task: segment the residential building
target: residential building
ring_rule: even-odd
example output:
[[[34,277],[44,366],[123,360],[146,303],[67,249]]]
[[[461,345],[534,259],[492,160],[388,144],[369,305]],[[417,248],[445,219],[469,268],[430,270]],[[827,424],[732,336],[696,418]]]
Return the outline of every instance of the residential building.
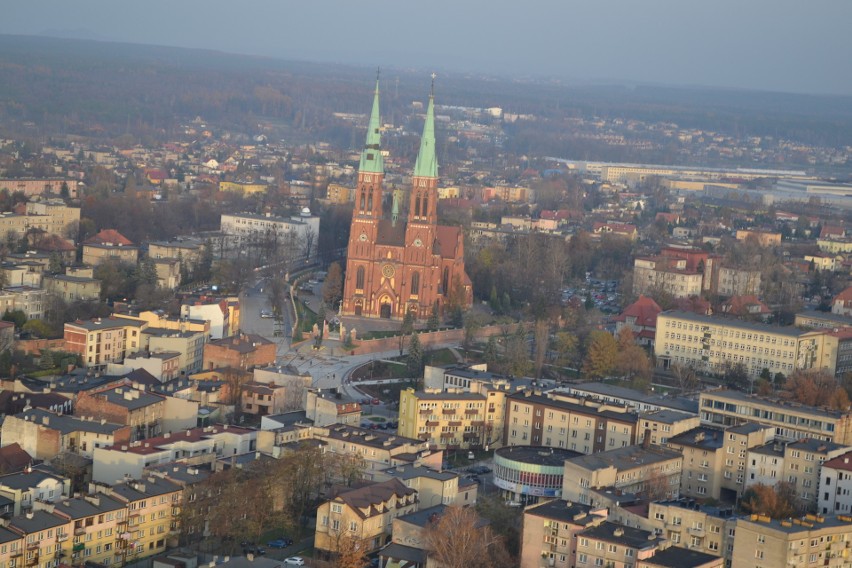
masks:
[[[126,477],[142,479],[145,468],[175,462],[181,462],[191,465],[209,464],[219,458],[224,458],[254,452],[257,448],[257,431],[240,427],[224,425],[192,428],[147,439],[129,443],[97,448],[94,453],[93,480],[99,483],[113,483]]]
[[[752,270],[722,266],[719,270],[718,282],[716,288],[716,292],[721,296],[753,296],[760,293],[760,270]]]
[[[394,478],[401,480],[406,486],[416,490],[419,502],[428,505],[438,504],[462,506],[475,506],[478,494],[478,484],[473,480],[468,479],[453,471],[440,471],[421,465],[410,464],[387,468],[371,475],[373,481],[381,481]]]
[[[232,337],[210,340],[204,347],[204,368],[210,370],[220,368],[231,368],[243,370],[250,370],[256,367],[264,367],[275,363],[277,346],[274,342],[259,335],[241,333]]]
[[[608,516],[607,508],[599,508],[563,500],[553,499],[540,504],[530,506],[524,509],[521,541],[520,568],[541,568],[545,566],[553,566],[557,568],[571,568],[582,565],[577,563],[577,534],[589,527],[603,522]],[[587,559],[586,565],[593,566]]]
[[[823,409],[785,401],[727,390],[701,391],[699,400],[702,422],[708,424],[728,426],[751,422],[775,428],[775,437],[781,440],[792,441],[804,438],[812,438],[844,445],[852,445],[852,413]]]
[[[750,517],[737,519],[736,523],[733,552],[731,556],[731,564],[733,568],[772,568],[786,566],[821,566],[838,567],[847,565],[852,545],[852,518],[848,517],[821,516],[811,515],[800,519],[782,520],[773,520],[766,516],[752,515]]]
[[[661,410],[669,410],[689,414],[698,414],[698,404],[689,398],[645,393],[635,389],[602,382],[585,382],[576,384],[569,384],[558,388],[555,392],[563,392],[573,396],[594,399],[607,403],[619,406],[626,406],[637,412],[651,412]]]
[[[83,253],[82,260],[84,264],[96,266],[109,260],[114,260],[135,266],[139,259],[139,248],[131,241],[113,229],[104,229],[97,234],[87,239],[83,244]]]
[[[661,535],[674,545],[685,547],[718,557],[729,557],[732,551],[735,522],[735,509],[731,506],[721,508],[716,506],[704,505],[692,499],[681,498],[676,500],[656,501],[648,504],[648,519],[661,531]]]
[[[849,314],[838,312],[824,312],[813,310],[804,310],[795,314],[794,325],[804,327],[815,329],[836,329],[852,327],[852,318]]]
[[[662,550],[658,550],[652,557],[641,560],[636,564],[636,568],[723,568],[725,565],[725,560],[720,557],[702,552],[693,549],[671,546]]]
[[[8,520],[6,528],[20,535],[25,541],[25,549],[19,549],[17,557],[13,555],[9,563],[18,566],[23,565],[35,568],[51,568],[58,565],[63,556],[63,551],[70,558],[68,539],[71,532],[71,525],[67,519],[46,510],[34,509]]]
[[[499,439],[499,434],[493,430],[499,425],[485,423],[487,396],[477,392],[462,392],[458,389],[449,389],[445,391],[416,391],[411,387],[400,392],[398,433],[402,436],[420,439],[428,441],[431,447],[440,449],[457,448],[485,447],[492,440]]]
[[[169,258],[161,258],[159,259],[149,259],[153,264],[157,277],[157,287],[165,289],[174,290],[179,287],[182,281],[181,268],[181,263],[179,259]]]
[[[663,311],[657,303],[651,298],[640,294],[637,300],[625,308],[623,312],[616,318],[616,334],[626,327],[632,331],[637,343],[641,345],[652,346],[655,338],[656,324],[657,315]]]
[[[181,376],[180,359],[181,353],[174,351],[154,351],[146,350],[126,355],[121,365],[117,365],[119,374],[132,371],[138,369],[143,369],[162,382],[167,382]],[[112,367],[115,366],[111,364],[108,369],[108,372],[113,373]]]
[[[332,554],[340,550],[340,538],[349,538],[354,539],[359,548],[367,553],[377,550],[389,542],[393,519],[417,511],[419,502],[416,490],[405,486],[399,479],[393,478],[388,481],[368,484],[361,487],[342,491],[320,505],[316,514],[315,549]]]
[[[273,383],[267,384],[255,381],[251,381],[242,385],[241,389],[240,406],[243,413],[261,416],[272,414],[278,414],[299,408],[302,401],[300,395],[298,400],[294,400],[292,390],[282,386],[278,386]]]
[[[81,565],[86,562],[93,562],[105,566],[122,563],[124,551],[121,547],[121,538],[120,523],[125,521],[128,513],[124,503],[103,494],[96,494],[62,500],[55,503],[52,510],[53,514],[68,521],[73,529],[63,536],[71,539],[69,544],[61,544],[64,553],[70,548],[70,564]]]
[[[822,463],[817,508],[819,514],[826,515],[830,514],[845,515],[852,513],[852,450]]]
[[[79,416],[53,413],[42,409],[34,408],[13,416],[6,416],[2,425],[2,439],[4,446],[16,442],[35,459],[49,460],[64,452],[71,452],[90,459],[96,447],[130,442],[132,430],[125,425],[106,421],[106,417],[93,418],[83,410],[78,409]]]
[[[655,355],[659,364],[665,367],[676,365],[690,366],[700,371],[719,374],[736,365],[742,365],[751,377],[757,378],[765,368],[772,374],[780,373],[788,375],[797,370],[828,369],[829,364],[823,353],[824,331],[804,331],[793,326],[783,327],[676,311],[667,311],[658,315],[655,345]]]
[[[6,511],[12,515],[20,515],[32,509],[37,502],[52,503],[70,497],[71,483],[68,478],[60,475],[47,466],[28,466],[24,471],[0,476],[0,496],[9,500],[12,506]]]
[[[6,286],[0,292],[0,307],[4,312],[11,311],[20,310],[26,315],[28,319],[43,319],[47,308],[47,294],[45,290],[40,289],[29,286]]]
[[[850,286],[841,291],[832,301],[832,306],[831,313],[844,316],[852,316],[852,286]]]
[[[184,237],[180,237],[173,240],[165,241],[156,241],[148,243],[148,257],[154,259],[176,259],[182,262],[190,273],[192,272],[203,256],[206,244],[202,241]]]
[[[208,335],[202,331],[182,331],[149,327],[143,331],[141,339],[142,347],[152,352],[178,352],[178,359],[177,364],[179,373],[187,375],[203,370],[203,361],[204,347]]]
[[[634,260],[633,279],[633,294],[652,294],[658,291],[662,291],[671,295],[676,298],[685,298],[701,295],[705,273],[687,269],[687,260],[667,257],[638,257]]]
[[[317,426],[329,426],[333,424],[339,424],[356,426],[361,423],[362,410],[360,402],[349,398],[338,392],[324,392],[319,389],[308,389],[305,395],[305,409],[307,418]],[[283,392],[282,399],[286,396],[286,391]]]
[[[72,276],[61,274],[45,274],[43,278],[43,287],[48,293],[56,296],[69,303],[77,301],[83,301],[96,300],[100,299],[101,289],[101,281],[90,277]]]
[[[650,435],[650,444],[655,445],[665,446],[671,438],[698,427],[700,423],[699,415],[664,409],[642,412],[639,416],[639,429],[637,443],[642,443],[646,436]]]
[[[131,440],[138,440],[160,435],[162,433],[190,428],[196,426],[198,411],[198,403],[188,400],[158,394],[135,388],[127,378],[117,384],[112,383],[80,393],[77,398],[75,412],[79,415],[95,416],[113,423],[131,426]]]
[[[657,536],[654,532],[618,524],[607,521],[594,525],[588,526],[576,534],[576,566],[614,566],[624,567],[653,557],[657,551],[669,545],[663,538]]]
[[[209,321],[209,333],[210,339],[221,339],[235,334],[239,329],[239,318],[237,313],[232,312],[231,305],[228,299],[218,298],[201,297],[183,301],[181,308],[181,318],[192,320]]]
[[[504,446],[526,445],[562,448],[587,454],[629,446],[636,443],[638,414],[625,406],[569,395],[554,391],[543,393],[539,391],[525,390],[507,396],[506,424],[504,430]]]
[[[682,496],[705,499],[709,498],[734,503],[741,495],[746,485],[746,466],[748,449],[765,444],[773,436],[773,429],[752,424],[746,424],[725,429],[719,429],[701,426],[669,439],[667,446],[683,454],[683,473],[680,491]]]
[[[761,247],[780,246],[782,234],[778,232],[763,231],[750,229],[748,230],[736,230],[736,239],[741,241],[750,240],[755,240]]]
[[[81,356],[85,367],[104,367],[109,363],[119,363],[123,361],[126,354],[138,351],[141,345],[141,332],[145,330],[147,323],[121,318],[109,318],[96,318],[91,320],[70,322],[64,324],[64,335],[66,350]]]
[[[773,486],[784,478],[784,456],[785,442],[778,440],[774,440],[766,444],[749,449],[747,453],[746,478],[746,487],[759,483],[764,485]]]
[[[794,487],[801,504],[809,511],[816,511],[818,506],[819,491],[824,489],[820,487],[821,475],[821,470],[824,463],[849,452],[852,448],[831,442],[805,438],[786,444],[784,448],[783,471],[783,481],[787,481]],[[828,513],[838,514],[837,510]]]
[[[659,446],[653,446],[647,441],[641,446],[633,445],[569,459],[565,464],[562,498],[574,502],[596,505],[595,490],[610,489],[625,494],[629,493],[643,495],[652,499],[672,499],[678,497],[681,481],[683,457],[679,452]]]
[[[127,522],[118,521],[117,527],[121,542],[117,544],[122,553],[121,560],[122,564],[134,562],[142,558],[162,553],[169,544],[168,539],[172,539],[174,545],[179,528],[179,520],[182,489],[179,485],[155,476],[150,476],[140,480],[131,480],[111,486],[101,485],[94,485],[95,490],[125,504],[127,512]]]

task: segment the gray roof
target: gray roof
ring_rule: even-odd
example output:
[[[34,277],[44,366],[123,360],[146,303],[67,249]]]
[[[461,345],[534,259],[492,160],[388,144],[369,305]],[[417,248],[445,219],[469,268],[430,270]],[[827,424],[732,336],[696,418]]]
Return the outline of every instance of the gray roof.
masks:
[[[109,403],[124,407],[131,411],[153,405],[162,402],[165,398],[161,395],[153,394],[127,386],[119,386],[93,394],[93,396],[106,399]],[[127,400],[124,395],[129,392],[133,398]]]
[[[112,491],[117,498],[123,499],[129,502],[137,501],[155,495],[175,492],[181,490],[180,486],[170,481],[155,476],[151,476],[140,480],[134,480],[118,484],[112,486]]]
[[[458,477],[457,473],[445,471],[439,472],[423,466],[415,466],[410,464],[406,464],[383,470],[383,472],[389,476],[405,480],[421,477],[425,477],[441,481],[446,481]]]
[[[99,494],[85,498],[79,497],[60,501],[55,503],[55,510],[66,515],[71,519],[77,519],[92,516],[100,513],[124,509],[126,505],[106,495]]]
[[[730,328],[745,329],[765,333],[780,334],[792,337],[798,337],[812,332],[799,329],[794,326],[778,326],[767,324],[703,315],[677,310],[669,310],[661,313],[658,317],[663,316],[674,317],[680,319],[711,326],[722,326]]]
[[[698,402],[682,397],[672,397],[655,394],[647,394],[634,389],[601,382],[590,382],[570,386],[570,390],[584,392],[594,395],[607,396],[658,406],[669,409],[673,409],[694,414],[698,413]],[[563,389],[555,389],[558,391]]]
[[[397,560],[405,561],[414,565],[425,565],[426,561],[426,551],[421,549],[403,545],[396,543],[392,543],[383,548],[379,553],[380,557],[387,558],[391,558]],[[411,565],[409,564],[403,563],[403,565]]]
[[[42,409],[35,408],[15,415],[15,418],[39,424],[41,426],[58,431],[65,435],[75,432],[90,432],[100,434],[111,435],[117,430],[124,427],[123,425],[110,423],[99,420],[87,420],[73,416],[57,414]]]
[[[546,466],[557,466],[562,467],[566,460],[583,455],[579,452],[566,449],[538,446],[509,446],[495,450],[495,455],[499,455],[501,458],[518,462]]]
[[[776,457],[783,457],[784,451],[784,445],[778,442],[773,441],[766,444],[749,449],[749,453],[755,453],[761,455],[766,455]]]
[[[651,537],[654,533],[640,529],[626,526],[614,523],[608,521],[604,521],[598,525],[589,527],[578,533],[578,535],[594,539],[623,545],[632,548],[642,550],[650,548],[654,548],[665,539],[658,537]]]
[[[680,421],[696,417],[697,415],[669,409],[661,409],[654,411],[646,411],[640,413],[640,420],[645,419],[668,424],[673,424]]]
[[[146,471],[158,476],[164,476],[169,480],[181,485],[190,485],[204,481],[212,475],[212,471],[209,464],[203,465],[188,465],[184,463],[173,462],[146,468]]]
[[[20,529],[26,534],[33,533],[67,524],[67,520],[56,515],[43,510],[34,510],[27,514],[14,517],[10,520],[9,525]]]
[[[426,508],[398,517],[400,521],[420,527],[424,527],[433,519],[435,515],[440,516],[447,509],[446,505],[441,504]]]
[[[328,425],[329,434],[328,438],[347,441],[356,444],[360,444],[388,450],[404,445],[409,444],[421,445],[426,443],[421,440],[404,437],[399,436],[393,433],[385,431],[367,429],[349,425],[339,424]]]
[[[676,546],[671,547],[655,553],[653,557],[643,560],[643,565],[665,568],[696,568],[704,566],[720,558],[715,556],[695,550],[683,548]]]
[[[846,449],[848,448],[848,446],[828,441],[823,441],[810,438],[806,438],[791,443],[786,447],[793,449],[805,451],[813,453],[827,454],[829,452]]]
[[[527,391],[521,391],[508,396],[507,398],[513,401],[524,401],[560,409],[564,410],[568,410],[582,414],[600,416],[613,420],[624,422],[636,423],[638,420],[638,414],[632,411],[620,412],[612,410],[599,410],[594,407],[558,399],[553,399],[545,395]]]
[[[549,519],[567,522],[577,525],[585,525],[592,521],[601,518],[589,514],[593,507],[589,505],[569,502],[564,500],[555,499],[525,509],[524,514],[532,515]]]
[[[643,465],[674,459],[681,457],[681,453],[670,449],[652,445],[647,448],[637,445],[633,445],[598,453],[571,458],[566,463],[576,464],[585,469],[591,471],[613,467],[620,471]]]
[[[844,412],[837,411],[795,403],[753,395],[738,391],[721,389],[723,390],[705,391],[702,395],[724,398],[729,400],[768,406],[780,409],[812,414],[832,418],[838,418],[844,415]],[[742,419],[751,419],[753,418],[742,414]],[[754,417],[753,419],[759,422],[761,419]]]
[[[22,536],[7,529],[0,526],[0,543],[4,544],[12,541],[19,540],[23,538]]]
[[[699,426],[670,438],[667,443],[698,448],[715,451],[723,447],[725,430],[703,426]]]

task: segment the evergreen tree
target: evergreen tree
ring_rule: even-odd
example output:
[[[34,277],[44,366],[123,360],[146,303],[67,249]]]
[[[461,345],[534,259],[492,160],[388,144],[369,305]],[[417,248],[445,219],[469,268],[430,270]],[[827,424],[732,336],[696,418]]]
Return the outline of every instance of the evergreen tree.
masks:
[[[423,370],[423,350],[416,332],[411,335],[409,342],[408,350],[407,365],[409,372],[418,377]]]
[[[491,336],[488,341],[484,350],[483,356],[489,370],[493,372],[499,361],[499,353],[495,336]]]
[[[437,300],[433,306],[432,311],[427,321],[427,328],[431,331],[438,329],[440,325],[439,306]]]

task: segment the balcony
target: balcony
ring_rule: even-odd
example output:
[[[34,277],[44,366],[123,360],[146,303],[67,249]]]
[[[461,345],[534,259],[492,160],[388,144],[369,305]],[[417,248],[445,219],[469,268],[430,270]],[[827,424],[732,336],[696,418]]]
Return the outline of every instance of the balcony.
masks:
[[[40,541],[36,540],[36,541],[29,543],[26,544],[26,549],[29,550],[34,550],[40,548]]]
[[[676,524],[666,520],[665,524],[665,528],[672,531],[679,532],[683,529],[682,525],[679,523]]]
[[[39,563],[39,559],[38,554],[34,556],[26,559],[25,564],[27,566],[37,566]]]
[[[84,527],[78,527],[74,529],[74,535],[76,536],[80,536],[85,534],[86,532],[86,528]]]
[[[456,414],[456,409],[452,408],[444,408],[441,412],[445,415],[452,415]]]
[[[73,552],[77,552],[85,550],[85,544],[83,543],[80,543],[73,545],[72,550]]]
[[[59,542],[63,542],[67,540],[68,540],[69,536],[68,534],[61,533],[57,535],[57,541]]]
[[[704,537],[705,535],[705,531],[703,528],[691,527],[689,529],[688,527],[688,532],[691,536],[700,537]]]

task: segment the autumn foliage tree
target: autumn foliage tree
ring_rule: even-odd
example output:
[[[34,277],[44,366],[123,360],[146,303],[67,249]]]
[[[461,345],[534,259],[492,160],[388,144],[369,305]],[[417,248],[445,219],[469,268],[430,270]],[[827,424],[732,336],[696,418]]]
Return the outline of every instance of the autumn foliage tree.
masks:
[[[850,402],[847,392],[832,375],[824,372],[809,372],[797,371],[789,376],[784,386],[784,390],[788,398],[805,405],[825,407],[837,410],[845,410],[849,408]]]
[[[611,375],[616,369],[618,362],[618,344],[613,336],[609,333],[605,331],[595,330],[590,334],[587,352],[582,368],[582,374],[590,378],[602,378]]]
[[[791,482],[781,481],[772,486],[759,483],[750,486],[744,492],[740,504],[744,511],[749,513],[766,515],[775,519],[789,518],[800,512],[800,506],[795,487]]]
[[[640,346],[635,343],[634,335],[631,329],[625,326],[619,331],[616,339],[617,347],[616,369],[619,375],[630,381],[641,390],[645,390],[650,381],[652,373],[652,366],[647,352]]]

